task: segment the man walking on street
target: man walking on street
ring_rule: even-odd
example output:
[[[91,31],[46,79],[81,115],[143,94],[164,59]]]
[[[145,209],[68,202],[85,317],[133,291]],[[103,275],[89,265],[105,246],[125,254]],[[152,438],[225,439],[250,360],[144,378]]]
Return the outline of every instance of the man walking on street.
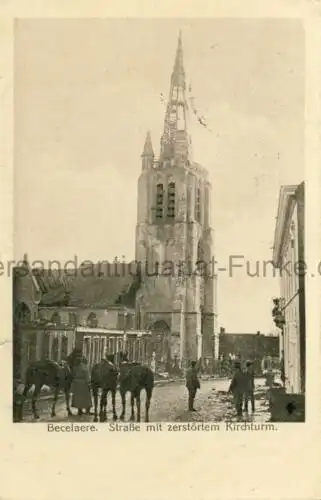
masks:
[[[241,364],[238,360],[235,364],[235,370],[230,385],[229,390],[233,395],[235,407],[237,414],[237,416],[242,417],[242,412],[243,400],[245,389],[245,378],[241,368]]]
[[[198,389],[200,389],[200,382],[198,378],[198,373],[195,361],[191,361],[191,366],[187,369],[186,376],[186,385],[188,392],[189,396],[188,403],[188,410],[191,411],[197,411],[194,407],[194,402],[197,390]]]
[[[253,414],[255,410],[254,389],[255,384],[254,381],[254,374],[253,365],[252,361],[247,361],[246,364],[246,371],[244,375],[245,377],[245,384],[244,405],[244,411],[248,413],[248,409],[249,399],[251,402],[252,412]]]

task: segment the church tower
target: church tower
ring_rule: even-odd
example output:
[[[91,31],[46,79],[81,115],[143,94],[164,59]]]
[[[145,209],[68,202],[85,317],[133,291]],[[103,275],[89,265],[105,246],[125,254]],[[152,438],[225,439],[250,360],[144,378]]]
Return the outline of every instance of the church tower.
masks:
[[[150,329],[153,333],[153,345],[157,363],[172,364],[175,358],[184,366],[187,360],[213,360],[214,310],[214,288],[211,221],[211,187],[207,171],[191,159],[191,141],[187,127],[188,107],[186,97],[186,84],[183,57],[182,39],[180,33],[170,84],[169,96],[165,114],[163,134],[161,138],[159,159],[155,159],[151,136],[148,131],[142,154],[142,169],[138,182],[138,210],[136,232],[136,259],[141,265],[143,283],[137,298],[137,310],[141,329]]]

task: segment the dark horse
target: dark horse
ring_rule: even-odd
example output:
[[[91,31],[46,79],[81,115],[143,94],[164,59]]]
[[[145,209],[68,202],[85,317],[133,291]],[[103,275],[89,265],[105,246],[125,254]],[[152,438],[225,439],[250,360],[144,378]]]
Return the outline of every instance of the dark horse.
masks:
[[[137,415],[137,422],[140,422],[140,414],[141,406],[140,395],[143,388],[146,392],[145,418],[145,422],[149,422],[149,411],[153,388],[154,388],[154,374],[148,367],[140,364],[139,363],[129,362],[126,354],[120,352],[119,379],[120,391],[122,402],[122,412],[120,417],[121,421],[125,419],[126,405],[126,394],[129,390],[131,394],[131,421],[135,421],[134,404],[136,399]]]
[[[54,389],[54,399],[51,412],[53,418],[56,414],[55,409],[58,397],[59,391],[64,390],[66,401],[66,407],[68,415],[71,416],[72,414],[70,407],[70,391],[72,380],[72,372],[69,366],[66,362],[59,363],[49,360],[39,360],[30,364],[26,370],[24,391],[21,399],[20,412],[20,421],[23,420],[23,405],[29,390],[34,384],[35,388],[32,397],[32,411],[34,419],[39,419],[39,417],[36,406],[36,401],[43,386],[46,385]]]
[[[102,359],[100,362],[93,366],[91,374],[91,385],[94,402],[94,422],[98,422],[98,395],[99,389],[101,389],[100,404],[100,421],[102,422],[107,419],[107,400],[108,392],[111,391],[112,398],[113,420],[117,420],[117,416],[116,412],[115,403],[118,375],[118,371],[114,364],[114,355],[108,355],[106,359]]]

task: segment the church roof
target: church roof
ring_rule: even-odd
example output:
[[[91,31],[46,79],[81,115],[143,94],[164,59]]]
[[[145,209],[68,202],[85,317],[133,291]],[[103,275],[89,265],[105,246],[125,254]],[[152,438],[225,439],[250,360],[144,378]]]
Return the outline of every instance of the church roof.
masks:
[[[86,268],[63,270],[33,269],[32,272],[38,286],[42,291],[42,296],[39,306],[49,306],[102,307],[106,307],[119,304],[129,307],[135,307],[135,303],[136,293],[140,286],[140,278],[134,263],[118,263],[118,269],[112,264],[103,266],[98,263]]]
[[[154,156],[154,152],[152,144],[151,135],[149,130],[147,133],[143,151],[143,156],[155,157]]]

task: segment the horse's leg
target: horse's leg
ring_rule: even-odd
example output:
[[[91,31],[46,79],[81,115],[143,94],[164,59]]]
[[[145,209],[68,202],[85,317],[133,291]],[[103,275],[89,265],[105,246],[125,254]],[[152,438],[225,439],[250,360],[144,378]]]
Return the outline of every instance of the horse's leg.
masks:
[[[94,403],[94,422],[98,422],[98,388],[96,384],[92,384],[92,391]]]
[[[54,399],[51,412],[51,417],[55,417],[56,415],[56,410],[55,412],[56,407],[57,399],[58,401],[59,388],[58,383],[54,388]]]
[[[104,421],[108,420],[107,419],[107,411],[108,395],[109,389],[106,389],[105,394],[104,400],[103,403],[103,413]]]
[[[145,422],[149,422],[149,411],[151,399],[152,393],[152,389],[148,387],[147,389],[146,387],[146,395],[145,412]]]
[[[137,415],[137,422],[140,422],[140,418],[141,418],[140,414],[141,406],[141,402],[140,397],[141,391],[139,388],[136,393],[136,399]]]
[[[105,414],[104,409],[106,405],[107,393],[106,388],[102,389],[100,400],[100,422],[106,421],[105,420]]]
[[[115,421],[117,420],[116,405],[116,390],[114,389],[111,391],[112,395],[112,402],[113,416],[113,420]]]
[[[64,392],[65,392],[66,407],[68,416],[72,416],[73,414],[70,407],[70,385],[66,385],[65,388]]]
[[[35,384],[35,389],[32,396],[32,411],[34,419],[38,419],[37,420],[40,418],[38,412],[37,414],[36,402],[37,398],[40,393],[42,385],[40,384]]]
[[[122,389],[120,389],[121,398],[122,402],[122,412],[120,418],[120,420],[124,420],[125,419],[126,405],[126,391]]]
[[[91,401],[92,389],[90,385],[89,389],[90,401],[90,406],[85,409],[86,410],[86,414],[89,415],[91,414],[92,400]]]
[[[135,420],[134,407],[135,399],[135,395],[134,391],[131,391],[131,415],[130,420],[133,421]]]

